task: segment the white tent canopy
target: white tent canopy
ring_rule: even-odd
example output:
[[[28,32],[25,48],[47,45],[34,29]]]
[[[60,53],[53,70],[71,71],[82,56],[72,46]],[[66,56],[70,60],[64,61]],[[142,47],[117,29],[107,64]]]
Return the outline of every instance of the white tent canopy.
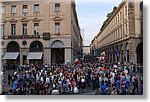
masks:
[[[3,58],[4,59],[17,59],[17,58],[19,54],[19,52],[7,52]]]
[[[27,59],[41,59],[43,54],[43,52],[30,52],[27,57]]]

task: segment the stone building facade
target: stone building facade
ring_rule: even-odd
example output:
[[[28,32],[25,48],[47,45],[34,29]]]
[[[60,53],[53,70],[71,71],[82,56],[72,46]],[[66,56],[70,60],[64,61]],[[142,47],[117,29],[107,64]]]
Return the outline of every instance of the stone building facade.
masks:
[[[113,11],[109,13],[108,12],[107,18],[104,22],[101,28],[99,33],[97,35],[93,40],[91,44],[91,51],[93,51],[95,46],[97,54],[97,56],[99,56],[101,52],[105,51],[107,56],[105,57],[110,60],[108,61],[119,62],[131,62],[143,64],[143,1],[141,0],[122,0],[118,7],[114,7]]]
[[[76,5],[74,0],[41,0],[23,1],[25,0],[16,1],[12,0],[14,1],[5,1],[1,2],[1,20],[0,24],[1,30],[1,46],[2,52],[1,54],[2,62],[8,64],[27,64],[31,63],[42,64],[47,64],[45,63],[52,65],[52,63],[66,63],[68,62],[73,63],[74,59],[81,56],[82,50],[82,39],[76,11]]]

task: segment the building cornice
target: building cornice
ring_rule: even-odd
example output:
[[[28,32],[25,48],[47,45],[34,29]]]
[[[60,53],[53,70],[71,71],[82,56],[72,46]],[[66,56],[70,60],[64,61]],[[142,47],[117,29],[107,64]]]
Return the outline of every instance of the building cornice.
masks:
[[[31,20],[34,22],[39,22],[43,19],[35,17]]]
[[[51,19],[55,21],[60,21],[64,20],[62,17],[56,16]]]
[[[29,19],[25,17],[24,16],[23,18],[19,20],[22,22],[29,22]]]
[[[122,8],[122,6],[124,6],[127,1],[122,1],[114,12],[112,10],[112,15],[106,19],[106,24],[105,24],[103,28],[102,26],[100,33],[104,30],[111,21]]]
[[[9,20],[7,20],[11,23],[15,23],[19,20],[12,18]]]

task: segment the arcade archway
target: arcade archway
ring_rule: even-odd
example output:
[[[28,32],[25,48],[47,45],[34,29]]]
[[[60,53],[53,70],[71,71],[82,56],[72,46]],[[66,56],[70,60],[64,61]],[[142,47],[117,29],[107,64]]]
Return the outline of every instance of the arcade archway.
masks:
[[[143,62],[143,42],[142,42],[138,44],[136,49],[137,57],[137,63],[141,64],[142,66]]]
[[[65,62],[65,54],[64,43],[62,42],[63,41],[58,40],[54,41],[51,45],[51,63],[53,64],[54,63],[61,64]]]
[[[8,43],[5,55],[3,58],[5,60],[6,60],[7,69],[15,69],[16,67],[16,65],[20,64],[20,56],[19,51],[20,53],[20,48],[18,43],[14,41],[12,41]]]
[[[30,48],[29,53],[27,57],[28,60],[29,58],[29,63],[33,63],[34,64],[39,65],[43,64],[43,44],[39,41],[34,41],[30,44]]]

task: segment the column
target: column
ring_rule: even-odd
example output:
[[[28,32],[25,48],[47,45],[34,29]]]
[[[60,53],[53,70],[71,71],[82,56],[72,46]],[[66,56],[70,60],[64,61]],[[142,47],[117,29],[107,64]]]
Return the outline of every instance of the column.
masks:
[[[27,49],[26,54],[28,58],[29,50],[30,49]],[[27,64],[29,64],[29,59],[25,59],[27,60]]]
[[[20,64],[23,64],[23,60],[25,59],[23,57],[25,54],[26,58],[26,64],[29,64],[29,60],[27,58],[29,50],[27,49],[21,49],[20,54]]]
[[[135,45],[134,41],[131,43],[130,44],[129,57],[129,61],[131,61],[131,60],[135,62],[136,63],[137,62],[136,49],[136,43]]]
[[[51,47],[49,50],[49,64],[51,67]]]
[[[115,58],[114,59],[116,60],[114,60],[116,64],[117,60],[116,49],[114,53]]]
[[[42,49],[44,50],[43,53],[43,64],[49,64],[49,57],[50,59],[49,49],[47,48]]]
[[[70,62],[72,61],[71,58],[72,54],[71,53],[71,49],[65,49],[65,64],[68,62],[72,63]]]
[[[121,63],[124,63],[123,59],[124,60],[123,50],[121,48],[121,56],[120,60],[121,58]]]
[[[75,62],[74,61],[74,54],[72,49],[71,51],[71,63]]]
[[[127,58],[128,52],[129,51],[125,50],[125,62],[127,62]]]
[[[122,52],[120,48],[119,53],[119,62],[123,63],[122,62]]]
[[[20,58],[20,64],[23,64],[23,51],[24,50],[20,49],[20,54],[19,52]]]

